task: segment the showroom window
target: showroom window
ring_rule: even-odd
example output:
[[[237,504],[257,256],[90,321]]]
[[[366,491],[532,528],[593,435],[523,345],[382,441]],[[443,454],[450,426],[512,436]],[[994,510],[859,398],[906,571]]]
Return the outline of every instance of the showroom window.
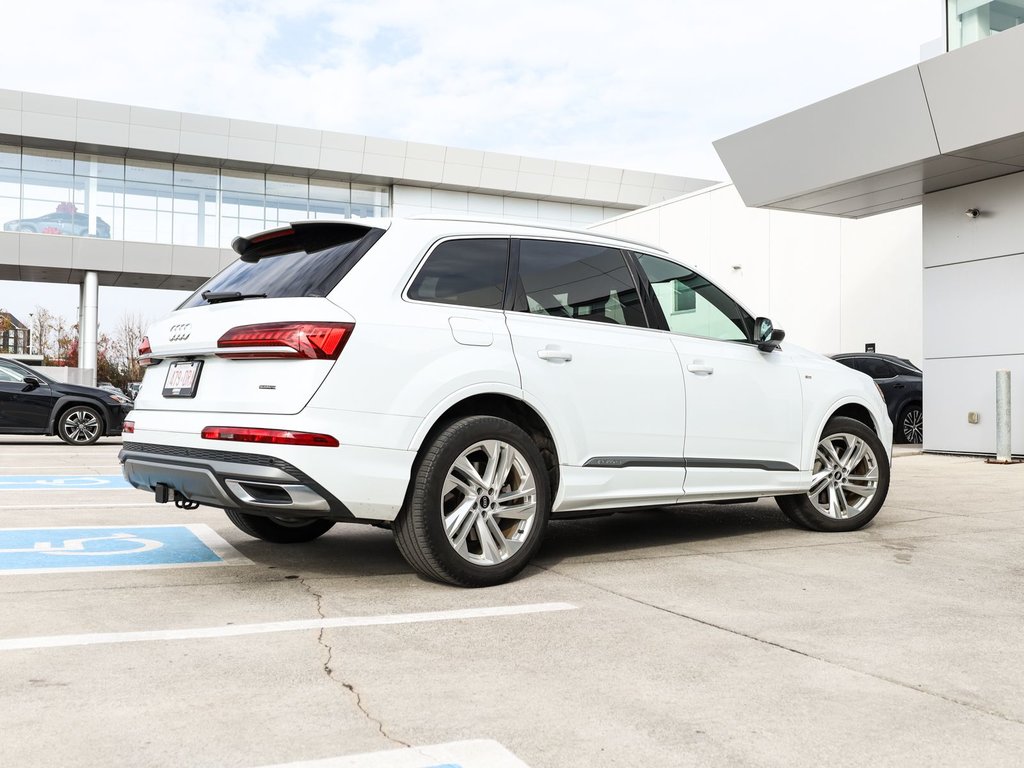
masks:
[[[554,241],[525,239],[520,241],[519,276],[521,287],[515,306],[515,310],[534,314],[640,327],[647,325],[636,287],[622,252],[618,249],[602,246]]]
[[[415,278],[409,290],[408,297],[415,300],[501,310],[503,303],[507,270],[509,239],[461,239],[443,242],[434,249]]]
[[[989,2],[982,0],[947,0],[947,50],[951,51],[986,38],[996,33],[1021,24],[1024,20],[1024,0],[996,0]]]
[[[390,187],[296,176],[246,172],[166,162],[0,145],[0,223],[5,230],[157,243],[228,247],[236,235],[253,233],[294,221],[312,219],[343,220],[358,216],[390,216]]]
[[[712,283],[697,273],[672,261],[640,253],[635,253],[638,263],[651,284],[658,303],[671,332],[730,341],[750,341],[753,331],[753,320],[737,303]]]

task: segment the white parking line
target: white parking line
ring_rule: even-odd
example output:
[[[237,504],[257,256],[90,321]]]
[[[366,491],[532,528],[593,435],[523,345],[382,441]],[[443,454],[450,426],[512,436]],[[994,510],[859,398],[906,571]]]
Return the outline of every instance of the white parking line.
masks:
[[[107,469],[116,471],[120,471],[120,464],[115,463],[109,464],[89,464],[73,465],[67,464],[27,465],[28,466],[8,464],[7,470],[40,469],[44,469],[52,473],[56,470],[85,469],[94,470],[96,474],[100,474],[100,470]]]
[[[184,640],[240,636],[315,629],[391,625],[506,616],[572,610],[577,607],[567,603],[542,603],[513,606],[502,606],[387,615],[346,617],[312,620],[306,620],[172,630],[156,630],[118,633],[102,633],[12,638],[0,640],[0,651],[80,646],[166,640]]]
[[[50,509],[57,510],[61,509],[114,508],[147,508],[157,506],[162,506],[153,501],[148,502],[130,503],[63,504],[25,505],[4,505],[0,506],[0,510],[7,510]]]
[[[451,743],[337,757],[272,765],[263,768],[423,768],[429,764],[438,768],[530,768],[525,763],[495,740],[471,740]]]

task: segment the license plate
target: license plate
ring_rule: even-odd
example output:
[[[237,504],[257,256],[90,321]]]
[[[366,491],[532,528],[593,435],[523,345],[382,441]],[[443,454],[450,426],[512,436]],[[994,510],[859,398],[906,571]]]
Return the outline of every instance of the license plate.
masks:
[[[162,392],[164,398],[177,397],[190,398],[194,397],[197,391],[202,361],[186,361],[172,363],[166,376]]]

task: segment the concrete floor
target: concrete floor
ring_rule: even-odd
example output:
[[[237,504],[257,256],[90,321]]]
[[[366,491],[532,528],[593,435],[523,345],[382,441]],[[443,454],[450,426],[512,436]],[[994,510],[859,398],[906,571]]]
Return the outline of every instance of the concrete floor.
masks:
[[[268,634],[0,650],[0,766],[258,766],[469,740],[495,740],[532,768],[582,766],[1008,766],[1024,762],[1024,466],[990,466],[979,460],[898,450],[888,503],[870,527],[852,534],[820,534],[791,529],[773,503],[680,508],[553,524],[537,564],[512,584],[484,590],[459,590],[424,581],[409,570],[384,529],[339,526],[315,543],[285,548],[249,539],[216,510],[180,511],[136,491],[0,491],[0,528],[206,523],[252,561],[252,565],[0,576],[0,639],[192,628],[562,602],[572,610],[417,623],[298,630]],[[0,437],[0,474],[116,474],[117,439],[77,450],[50,439]]]

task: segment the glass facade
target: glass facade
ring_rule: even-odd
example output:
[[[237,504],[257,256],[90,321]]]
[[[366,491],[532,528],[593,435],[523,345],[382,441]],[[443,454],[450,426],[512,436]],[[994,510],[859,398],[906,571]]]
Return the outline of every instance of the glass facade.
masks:
[[[391,187],[169,163],[0,145],[0,222],[4,230],[94,237],[159,243],[228,248],[235,235],[250,234],[298,220],[332,220],[390,215]]]
[[[954,50],[1020,24],[1024,21],[1024,0],[995,0],[988,2],[981,0],[947,0],[947,50]]]

